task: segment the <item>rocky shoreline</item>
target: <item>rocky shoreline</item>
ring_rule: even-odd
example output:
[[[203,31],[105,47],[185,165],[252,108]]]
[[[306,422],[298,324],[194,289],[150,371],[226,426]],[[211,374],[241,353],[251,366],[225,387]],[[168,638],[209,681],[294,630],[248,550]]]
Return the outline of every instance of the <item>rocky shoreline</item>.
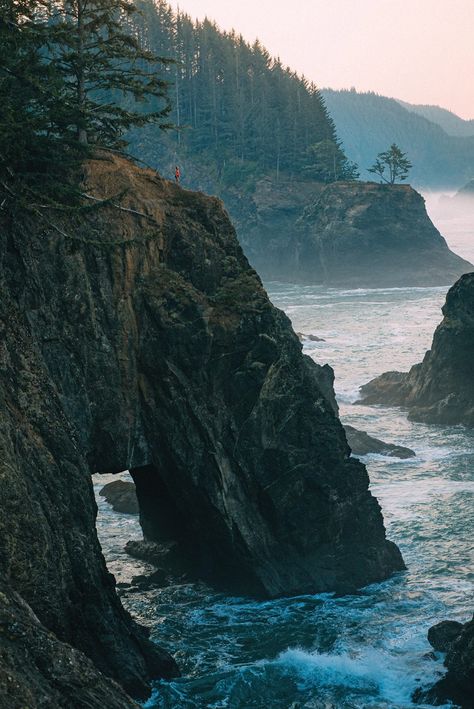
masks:
[[[442,310],[444,318],[434,333],[431,350],[427,352],[422,362],[413,366],[409,372],[386,372],[360,388],[361,398],[358,403],[367,405],[400,406],[406,409],[409,419],[432,424],[474,426],[474,272],[461,277],[448,292]],[[447,653],[445,662],[448,672],[433,688],[417,697],[421,701],[443,702],[451,700],[465,709],[472,709],[474,693],[474,621],[464,624],[443,621],[429,630],[428,639],[435,649]]]

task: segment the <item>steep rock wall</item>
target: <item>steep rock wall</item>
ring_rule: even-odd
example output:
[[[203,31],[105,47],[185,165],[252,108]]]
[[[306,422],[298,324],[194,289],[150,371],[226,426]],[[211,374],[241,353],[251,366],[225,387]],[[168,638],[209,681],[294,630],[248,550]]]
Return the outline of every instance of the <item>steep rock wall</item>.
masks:
[[[276,270],[273,264],[271,242],[268,254],[262,248],[259,258],[252,263],[264,277],[303,283],[325,284],[347,287],[390,287],[450,284],[462,274],[473,269],[472,265],[450,251],[445,241],[431,222],[426,212],[423,198],[409,186],[353,182],[341,182],[327,186],[305,210],[292,233],[288,245],[281,241],[278,248],[286,250],[286,258],[280,257],[283,266]]]

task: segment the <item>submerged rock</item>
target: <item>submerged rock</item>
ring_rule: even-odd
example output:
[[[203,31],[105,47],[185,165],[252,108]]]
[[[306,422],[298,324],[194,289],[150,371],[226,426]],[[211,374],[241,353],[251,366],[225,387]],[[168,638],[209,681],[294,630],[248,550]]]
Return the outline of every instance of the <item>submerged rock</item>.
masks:
[[[344,428],[348,442],[353,454],[362,456],[371,453],[377,453],[382,455],[404,459],[414,457],[416,454],[412,449],[394,444],[387,443],[349,425],[344,425]]]
[[[95,208],[57,214],[46,222],[25,216],[9,223],[2,214],[3,237],[0,243],[0,457],[2,493],[0,576],[32,608],[43,628],[87,655],[104,675],[117,679],[133,696],[147,696],[150,678],[176,676],[176,665],[123,610],[102,556],[95,529],[96,508],[90,473],[130,470],[135,481],[145,538],[160,543],[170,541],[204,578],[234,589],[267,596],[346,589],[381,580],[405,567],[398,548],[386,538],[379,504],[369,491],[367,469],[352,457],[333,404],[332,371],[304,356],[287,317],[271,305],[256,273],[249,267],[221,201],[185,190],[117,157],[103,155],[84,164],[84,188]],[[105,691],[111,681],[98,679],[97,691]],[[31,669],[18,667],[18,677]]]
[[[359,182],[339,182],[328,185],[309,185],[294,198],[296,184],[283,199],[280,185],[273,191],[256,189],[253,199],[254,211],[245,219],[236,214],[238,230],[245,250],[252,264],[264,279],[307,284],[324,284],[347,288],[449,285],[466,272],[474,270],[474,266],[452,252],[428,216],[422,196],[407,185],[387,185]],[[228,203],[234,216],[233,203]]]
[[[100,490],[99,494],[104,497],[108,503],[112,506],[115,511],[128,514],[139,514],[139,508],[134,483],[129,481],[117,480],[107,484]]]
[[[460,424],[474,428],[474,273],[463,275],[448,292],[445,304],[442,309],[444,317],[434,334],[431,350],[427,352],[422,363],[414,365],[408,373],[386,372],[360,388],[361,398],[359,403],[403,406],[408,409],[408,416],[411,420],[449,425]]]
[[[316,335],[312,334],[307,334],[299,332],[296,333],[301,342],[302,341],[307,340],[317,342],[325,342],[324,338],[321,338]]]

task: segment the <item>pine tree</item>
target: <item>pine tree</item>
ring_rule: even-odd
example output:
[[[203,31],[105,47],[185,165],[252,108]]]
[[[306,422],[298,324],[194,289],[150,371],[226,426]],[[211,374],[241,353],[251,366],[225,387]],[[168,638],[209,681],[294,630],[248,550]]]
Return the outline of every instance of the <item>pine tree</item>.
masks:
[[[49,203],[69,196],[66,177],[71,167],[80,157],[81,149],[70,145],[61,130],[61,117],[64,109],[63,82],[60,75],[48,60],[45,51],[48,41],[48,29],[45,23],[46,3],[27,0],[2,0],[0,8],[0,206],[5,211],[11,205],[22,201],[30,206],[39,203]]]
[[[142,47],[132,18],[136,11],[135,6],[125,0],[66,0],[54,6],[50,22],[52,64],[63,76],[70,125],[79,143],[110,147],[121,147],[125,144],[122,138],[124,132],[134,126],[141,126],[153,122],[164,128],[171,127],[166,120],[171,108],[167,93],[169,83],[161,78],[160,70],[172,60],[159,57],[149,50]]]

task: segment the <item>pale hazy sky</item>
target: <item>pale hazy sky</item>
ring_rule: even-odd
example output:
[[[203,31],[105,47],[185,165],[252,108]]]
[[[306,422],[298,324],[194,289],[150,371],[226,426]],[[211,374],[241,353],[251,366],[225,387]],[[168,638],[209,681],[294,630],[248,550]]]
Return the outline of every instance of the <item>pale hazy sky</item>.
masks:
[[[437,104],[454,111],[465,118],[474,118],[474,0],[171,0],[171,4],[195,18],[210,17],[223,29],[233,28],[251,42],[258,37],[273,55],[279,55],[283,63],[303,73],[320,87],[349,88],[353,86],[362,91],[370,90],[414,103]]]

